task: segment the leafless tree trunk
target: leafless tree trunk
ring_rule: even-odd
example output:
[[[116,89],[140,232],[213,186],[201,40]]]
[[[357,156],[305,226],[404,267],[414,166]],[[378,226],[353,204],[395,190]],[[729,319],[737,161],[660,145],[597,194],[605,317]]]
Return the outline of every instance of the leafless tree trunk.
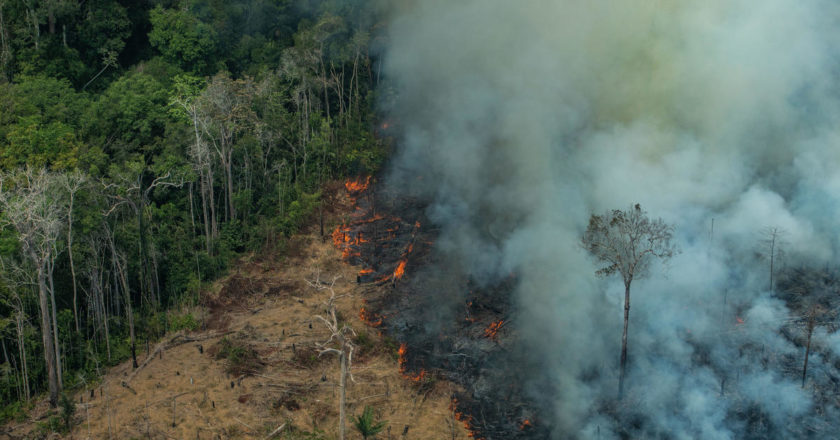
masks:
[[[318,345],[321,350],[319,356],[326,354],[335,354],[339,356],[340,363],[339,404],[339,440],[345,440],[346,436],[346,379],[348,375],[353,379],[350,369],[352,365],[352,358],[355,347],[352,342],[352,338],[356,334],[346,323],[339,325],[337,319],[335,301],[345,295],[336,296],[334,286],[338,277],[333,278],[330,284],[326,284],[320,281],[320,277],[317,274],[314,280],[307,280],[308,284],[318,290],[326,290],[330,292],[330,297],[326,304],[327,317],[316,315],[315,318],[321,321],[330,332],[331,336],[327,341]]]
[[[136,344],[134,320],[132,302],[130,296],[130,292],[127,280],[123,266],[124,257],[121,256],[117,251],[112,237],[109,234],[109,242],[111,249],[112,257],[117,270],[117,275],[123,291],[125,304],[126,313],[129,325],[129,331],[131,352],[133,369],[138,367],[136,355]]]
[[[48,282],[48,288],[51,306],[51,316],[52,322],[54,343],[56,367],[59,388],[63,389],[63,376],[61,360],[60,346],[58,338],[57,311],[53,276],[54,270],[54,261],[48,261],[46,274]]]
[[[766,227],[761,232],[763,238],[760,243],[764,257],[768,259],[769,263],[769,289],[773,292],[775,285],[775,276],[778,260],[782,253],[782,245],[783,238],[786,233],[783,229],[776,227]]]
[[[66,212],[61,199],[57,194],[56,176],[44,170],[34,171],[30,169],[24,169],[5,174],[0,174],[0,205],[5,213],[4,220],[17,231],[23,254],[34,266],[37,276],[42,337],[44,345],[44,353],[47,369],[50,404],[54,407],[58,404],[58,395],[61,389],[60,372],[58,365],[55,321],[51,317],[48,297],[52,292],[47,284],[52,275],[51,271],[56,254],[56,244],[64,223],[60,215]],[[8,192],[5,187],[14,188]]]
[[[52,407],[56,407],[58,403],[58,395],[60,391],[60,387],[57,374],[57,367],[52,334],[54,329],[52,327],[47,299],[47,289],[45,271],[42,265],[37,268],[37,274],[39,294],[39,307],[42,318],[41,323],[42,341],[44,345],[44,352],[48,375],[49,400]]]
[[[76,333],[80,333],[80,326],[78,314],[77,293],[77,284],[75,268],[73,256],[73,236],[72,231],[74,202],[76,193],[79,191],[86,180],[86,176],[78,172],[67,174],[62,177],[62,183],[69,196],[69,205],[67,211],[67,240],[68,254],[71,272],[71,276],[73,291],[73,308]]]
[[[625,282],[625,294],[624,317],[621,352],[620,359],[619,382],[619,401],[623,397],[624,391],[624,385],[626,365],[627,355],[627,338],[629,321],[630,301],[630,282]]]
[[[801,387],[804,388],[806,379],[808,363],[809,359],[811,342],[813,331],[815,327],[816,321],[816,311],[812,309],[809,313],[807,325],[807,339],[805,355],[802,376]]]
[[[31,397],[29,382],[28,366],[25,346],[23,322],[24,322],[22,308],[22,307],[16,311],[15,317],[17,341],[19,349],[19,356],[21,360],[21,370],[23,386],[23,390],[26,401]]]

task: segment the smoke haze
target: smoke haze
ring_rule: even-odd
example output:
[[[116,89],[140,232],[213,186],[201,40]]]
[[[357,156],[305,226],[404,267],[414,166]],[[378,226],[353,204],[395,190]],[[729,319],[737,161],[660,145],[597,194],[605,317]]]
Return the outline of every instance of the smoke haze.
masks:
[[[556,438],[619,438],[619,432],[638,438],[818,438],[837,421],[835,405],[816,415],[813,386],[827,386],[840,345],[837,333],[816,331],[810,386],[799,388],[803,348],[787,337],[793,313],[769,289],[768,263],[759,257],[764,227],[783,229],[781,265],[834,266],[838,249],[837,220],[840,216],[840,157],[836,82],[840,3],[824,1],[744,0],[671,1],[425,0],[404,5],[391,22],[383,72],[398,94],[388,111],[400,129],[398,153],[388,181],[400,190],[429,200],[428,216],[442,229],[436,248],[466,276],[487,284],[515,271],[516,327],[535,380],[529,386]],[[591,214],[611,209],[626,209],[635,203],[674,226],[681,253],[632,285],[627,394],[616,417],[607,408],[616,395],[624,287],[618,278],[596,279],[597,266],[577,244]]]

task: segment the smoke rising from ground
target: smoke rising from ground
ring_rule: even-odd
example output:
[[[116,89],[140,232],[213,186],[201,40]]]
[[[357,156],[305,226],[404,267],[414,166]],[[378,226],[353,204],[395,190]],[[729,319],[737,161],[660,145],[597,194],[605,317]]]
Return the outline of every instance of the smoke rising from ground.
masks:
[[[404,7],[391,22],[384,72],[399,95],[389,111],[402,133],[390,183],[432,202],[427,215],[443,229],[436,246],[467,275],[487,283],[513,272],[518,274],[516,326],[535,366],[533,394],[546,408],[555,438],[606,438],[623,429],[645,438],[743,439],[766,426],[767,438],[806,437],[804,425],[813,416],[812,392],[799,387],[797,371],[804,351],[780,333],[792,314],[769,290],[767,261],[757,258],[763,227],[782,228],[786,264],[828,265],[837,259],[840,210],[840,158],[836,80],[840,7],[836,2],[780,0],[634,1],[585,1],[423,0]],[[644,418],[636,427],[615,426],[622,418],[605,416],[604,407],[616,394],[623,297],[620,279],[597,280],[595,264],[577,245],[590,214],[616,208],[625,209],[638,202],[653,216],[675,225],[681,253],[647,279],[634,281],[629,336],[628,394],[622,407]],[[833,355],[840,348],[837,335],[826,331],[814,337]],[[738,417],[752,408],[762,416],[761,426]],[[827,360],[814,356],[814,371],[829,371]]]

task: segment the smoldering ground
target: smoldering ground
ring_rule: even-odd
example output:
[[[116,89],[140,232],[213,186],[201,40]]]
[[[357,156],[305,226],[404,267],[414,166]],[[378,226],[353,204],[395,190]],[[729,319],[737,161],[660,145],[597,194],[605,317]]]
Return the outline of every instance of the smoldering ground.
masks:
[[[388,180],[393,188],[429,200],[428,216],[442,230],[435,247],[467,277],[488,281],[513,271],[517,274],[515,321],[533,388],[556,438],[818,438],[835,429],[837,405],[816,402],[814,388],[836,386],[837,335],[827,329],[815,336],[820,353],[813,359],[815,374],[803,389],[797,380],[804,351],[796,331],[797,312],[770,289],[762,229],[773,226],[785,232],[777,267],[833,267],[837,258],[840,191],[837,71],[840,5],[826,1],[579,1],[426,0],[398,5],[390,22],[383,72],[396,96],[384,108],[399,125],[398,151]],[[623,298],[620,280],[595,278],[596,265],[577,244],[590,214],[637,204],[674,226],[681,253],[633,284],[629,345],[628,395],[615,409]],[[463,292],[436,288],[435,294],[458,297]],[[457,304],[460,297],[439,304]]]

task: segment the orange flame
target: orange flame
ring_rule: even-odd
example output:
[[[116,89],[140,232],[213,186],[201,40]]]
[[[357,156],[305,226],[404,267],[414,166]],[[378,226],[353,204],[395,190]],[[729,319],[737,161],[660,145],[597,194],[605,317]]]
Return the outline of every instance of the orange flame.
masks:
[[[383,323],[383,317],[373,312],[368,311],[363,305],[360,310],[359,315],[360,319],[368,325],[375,328],[381,326]]]
[[[358,274],[360,276],[362,276],[370,274],[374,272],[375,271],[371,268],[365,268],[361,270],[360,270]]]
[[[475,432],[473,430],[472,424],[473,416],[465,414],[457,410],[457,406],[458,400],[453,397],[449,406],[449,410],[453,412],[456,420],[462,423],[464,427],[468,432],[468,437],[477,439],[478,440],[484,440],[481,438],[476,436]]]
[[[503,325],[505,321],[501,320],[496,322],[491,323],[484,331],[484,336],[489,339],[496,340],[498,332]]]
[[[520,425],[519,427],[520,431],[524,430],[526,428],[531,426],[531,423],[529,419],[525,419]]]
[[[400,374],[404,377],[415,382],[419,382],[424,379],[426,375],[426,371],[422,369],[415,375],[413,375],[407,371],[407,367],[406,362],[405,355],[407,352],[407,347],[405,343],[402,343],[398,349],[399,361],[400,368],[399,369]]]
[[[403,276],[405,272],[405,267],[407,262],[406,260],[402,260],[397,267],[393,275],[395,279],[401,279]]]
[[[345,187],[348,192],[354,192],[358,193],[367,189],[369,185],[371,177],[369,175],[362,184],[362,178],[360,178],[354,181],[349,180],[345,183]]]
[[[740,317],[736,317],[736,325],[744,324],[744,320]]]

